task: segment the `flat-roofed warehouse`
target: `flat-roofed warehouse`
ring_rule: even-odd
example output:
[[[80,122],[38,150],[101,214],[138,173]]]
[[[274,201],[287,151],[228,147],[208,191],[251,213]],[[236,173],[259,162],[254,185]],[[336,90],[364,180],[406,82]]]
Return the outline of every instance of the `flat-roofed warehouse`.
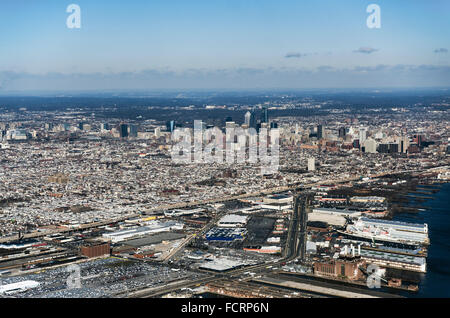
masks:
[[[350,198],[350,202],[355,203],[363,203],[374,202],[383,203],[387,200],[386,199],[385,197],[371,196],[355,196]]]
[[[428,232],[428,226],[426,223],[422,224],[411,223],[398,221],[384,220],[372,219],[363,217],[359,220],[370,226],[371,225],[376,227],[391,228],[400,231],[404,231],[420,233],[427,234]]]
[[[381,251],[377,251],[362,249],[360,253],[361,258],[378,265],[386,267],[395,268],[420,272],[426,273],[426,260],[424,257],[420,257],[408,255],[403,255],[394,253],[390,253]]]
[[[146,246],[161,243],[165,241],[171,241],[181,239],[187,236],[185,234],[169,232],[163,232],[165,233],[161,233],[155,234],[141,238],[129,240],[126,243],[127,245],[132,246],[136,248],[138,248],[142,246]]]
[[[247,224],[248,216],[244,216],[235,214],[228,214],[223,217],[219,220],[218,225],[220,227],[243,227]]]
[[[247,260],[239,260],[233,259],[226,257],[217,257],[209,259],[208,259],[201,263],[200,267],[198,268],[203,269],[211,271],[221,272],[230,270],[236,268],[252,264],[254,262]]]
[[[158,233],[167,231],[178,230],[182,230],[184,226],[183,224],[178,222],[172,221],[162,222],[154,221],[146,226],[129,228],[129,229],[120,230],[115,232],[102,234],[104,238],[109,239],[113,242],[119,242],[124,240],[146,236],[150,234]]]
[[[19,282],[3,285],[0,286],[0,295],[2,294],[11,295],[15,293],[22,292],[26,291],[26,290],[38,287],[40,284],[39,282],[30,280],[26,280],[26,281]]]
[[[320,207],[322,208],[314,208],[313,211],[315,213],[320,213],[324,214],[337,215],[351,217],[355,218],[361,216],[361,211],[357,210],[347,209],[327,208],[324,208]]]
[[[313,209],[313,212],[309,213],[307,217],[309,223],[310,222],[321,222],[326,223],[330,225],[342,227],[346,226],[345,225],[347,220],[346,219],[347,214],[340,211],[336,213],[334,213],[335,209],[326,209],[322,208],[320,209]]]
[[[263,201],[265,203],[290,203],[290,205],[293,201],[293,196],[281,194],[277,194],[279,195],[270,195],[264,198]]]

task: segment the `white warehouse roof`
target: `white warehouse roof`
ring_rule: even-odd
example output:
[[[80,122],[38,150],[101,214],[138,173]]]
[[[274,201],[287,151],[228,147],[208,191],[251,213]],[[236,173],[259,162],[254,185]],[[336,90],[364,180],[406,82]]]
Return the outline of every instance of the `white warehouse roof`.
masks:
[[[232,225],[239,224],[246,224],[248,217],[249,216],[244,216],[233,214],[228,214],[221,218],[218,223],[219,225],[223,225],[232,224]]]
[[[23,291],[33,288],[37,287],[41,284],[39,282],[30,280],[26,280],[28,281],[25,281],[14,283],[3,285],[0,286],[0,294],[5,294]]]

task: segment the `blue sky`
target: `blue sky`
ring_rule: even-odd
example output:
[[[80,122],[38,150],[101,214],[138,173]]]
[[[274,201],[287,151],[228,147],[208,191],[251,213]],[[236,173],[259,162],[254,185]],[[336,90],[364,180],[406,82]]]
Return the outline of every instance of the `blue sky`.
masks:
[[[307,88],[381,86],[450,86],[450,1],[402,0],[374,1],[352,0],[341,1],[261,0],[133,0],[128,1],[84,0],[1,0],[0,5],[0,90],[64,89],[227,88]],[[73,2],[81,7],[81,29],[68,29],[66,7]],[[366,7],[373,2],[381,7],[381,29],[368,29]]]

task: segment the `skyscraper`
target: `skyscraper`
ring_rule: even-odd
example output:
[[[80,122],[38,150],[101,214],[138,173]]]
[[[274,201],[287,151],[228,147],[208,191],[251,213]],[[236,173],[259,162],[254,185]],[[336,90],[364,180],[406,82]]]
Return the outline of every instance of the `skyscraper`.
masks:
[[[323,126],[322,125],[318,125],[317,128],[317,138],[320,139],[324,138],[325,134],[325,130]]]
[[[154,135],[157,139],[158,138],[161,136],[161,131],[160,127],[156,127],[154,131]]]
[[[417,144],[420,148],[421,147],[423,140],[423,136],[419,134],[417,134],[413,136],[413,142]]]
[[[256,130],[258,134],[260,130],[262,126],[262,125],[260,121],[259,120],[256,124],[255,130],[256,128]]]
[[[119,133],[120,131],[120,136],[121,138],[125,138],[128,137],[128,125],[126,124],[121,124],[120,126]]]
[[[175,121],[173,120],[166,122],[166,128],[168,132],[172,133],[174,131],[175,127]]]
[[[129,136],[132,137],[137,137],[138,129],[136,125],[130,125],[128,129],[129,133]]]
[[[262,111],[262,115],[261,122],[264,123],[269,123],[269,118],[268,111],[267,107],[264,107]]]
[[[407,150],[410,144],[408,136],[401,136],[398,143],[399,145],[399,152],[403,153],[407,153]]]
[[[249,126],[250,128],[254,128],[256,129],[257,124],[256,113],[254,109],[251,112],[251,118],[250,116]]]
[[[110,130],[109,124],[107,123],[102,123],[101,126],[101,130],[105,131]]]
[[[370,138],[369,138],[367,139],[366,139],[363,145],[364,145],[365,151],[367,153],[376,153],[377,145],[376,141],[374,139]]]
[[[360,127],[359,132],[359,141],[360,145],[363,145],[365,141],[367,138],[367,128],[363,127]]]
[[[246,125],[250,127],[250,125],[252,114],[248,111],[247,111],[244,117],[244,122]]]
[[[345,127],[341,127],[340,129],[339,127],[338,136],[340,138],[345,138],[346,134],[346,129]]]

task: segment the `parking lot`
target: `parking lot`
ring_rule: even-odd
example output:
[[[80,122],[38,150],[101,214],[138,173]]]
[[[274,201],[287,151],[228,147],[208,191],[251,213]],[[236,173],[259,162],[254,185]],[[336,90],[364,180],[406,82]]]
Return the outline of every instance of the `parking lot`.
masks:
[[[63,298],[80,297],[84,298],[103,297],[113,297],[118,294],[127,293],[139,288],[160,286],[176,280],[197,278],[202,275],[182,269],[175,269],[162,265],[158,265],[137,261],[118,259],[120,258],[107,258],[79,264],[80,268],[80,280],[81,288],[70,288],[67,282],[70,275],[74,275],[74,272],[69,272],[67,266],[46,270],[40,272],[18,277],[9,277],[1,280],[2,285],[28,280],[38,281],[41,285],[25,292],[15,294],[12,296],[23,298]]]

